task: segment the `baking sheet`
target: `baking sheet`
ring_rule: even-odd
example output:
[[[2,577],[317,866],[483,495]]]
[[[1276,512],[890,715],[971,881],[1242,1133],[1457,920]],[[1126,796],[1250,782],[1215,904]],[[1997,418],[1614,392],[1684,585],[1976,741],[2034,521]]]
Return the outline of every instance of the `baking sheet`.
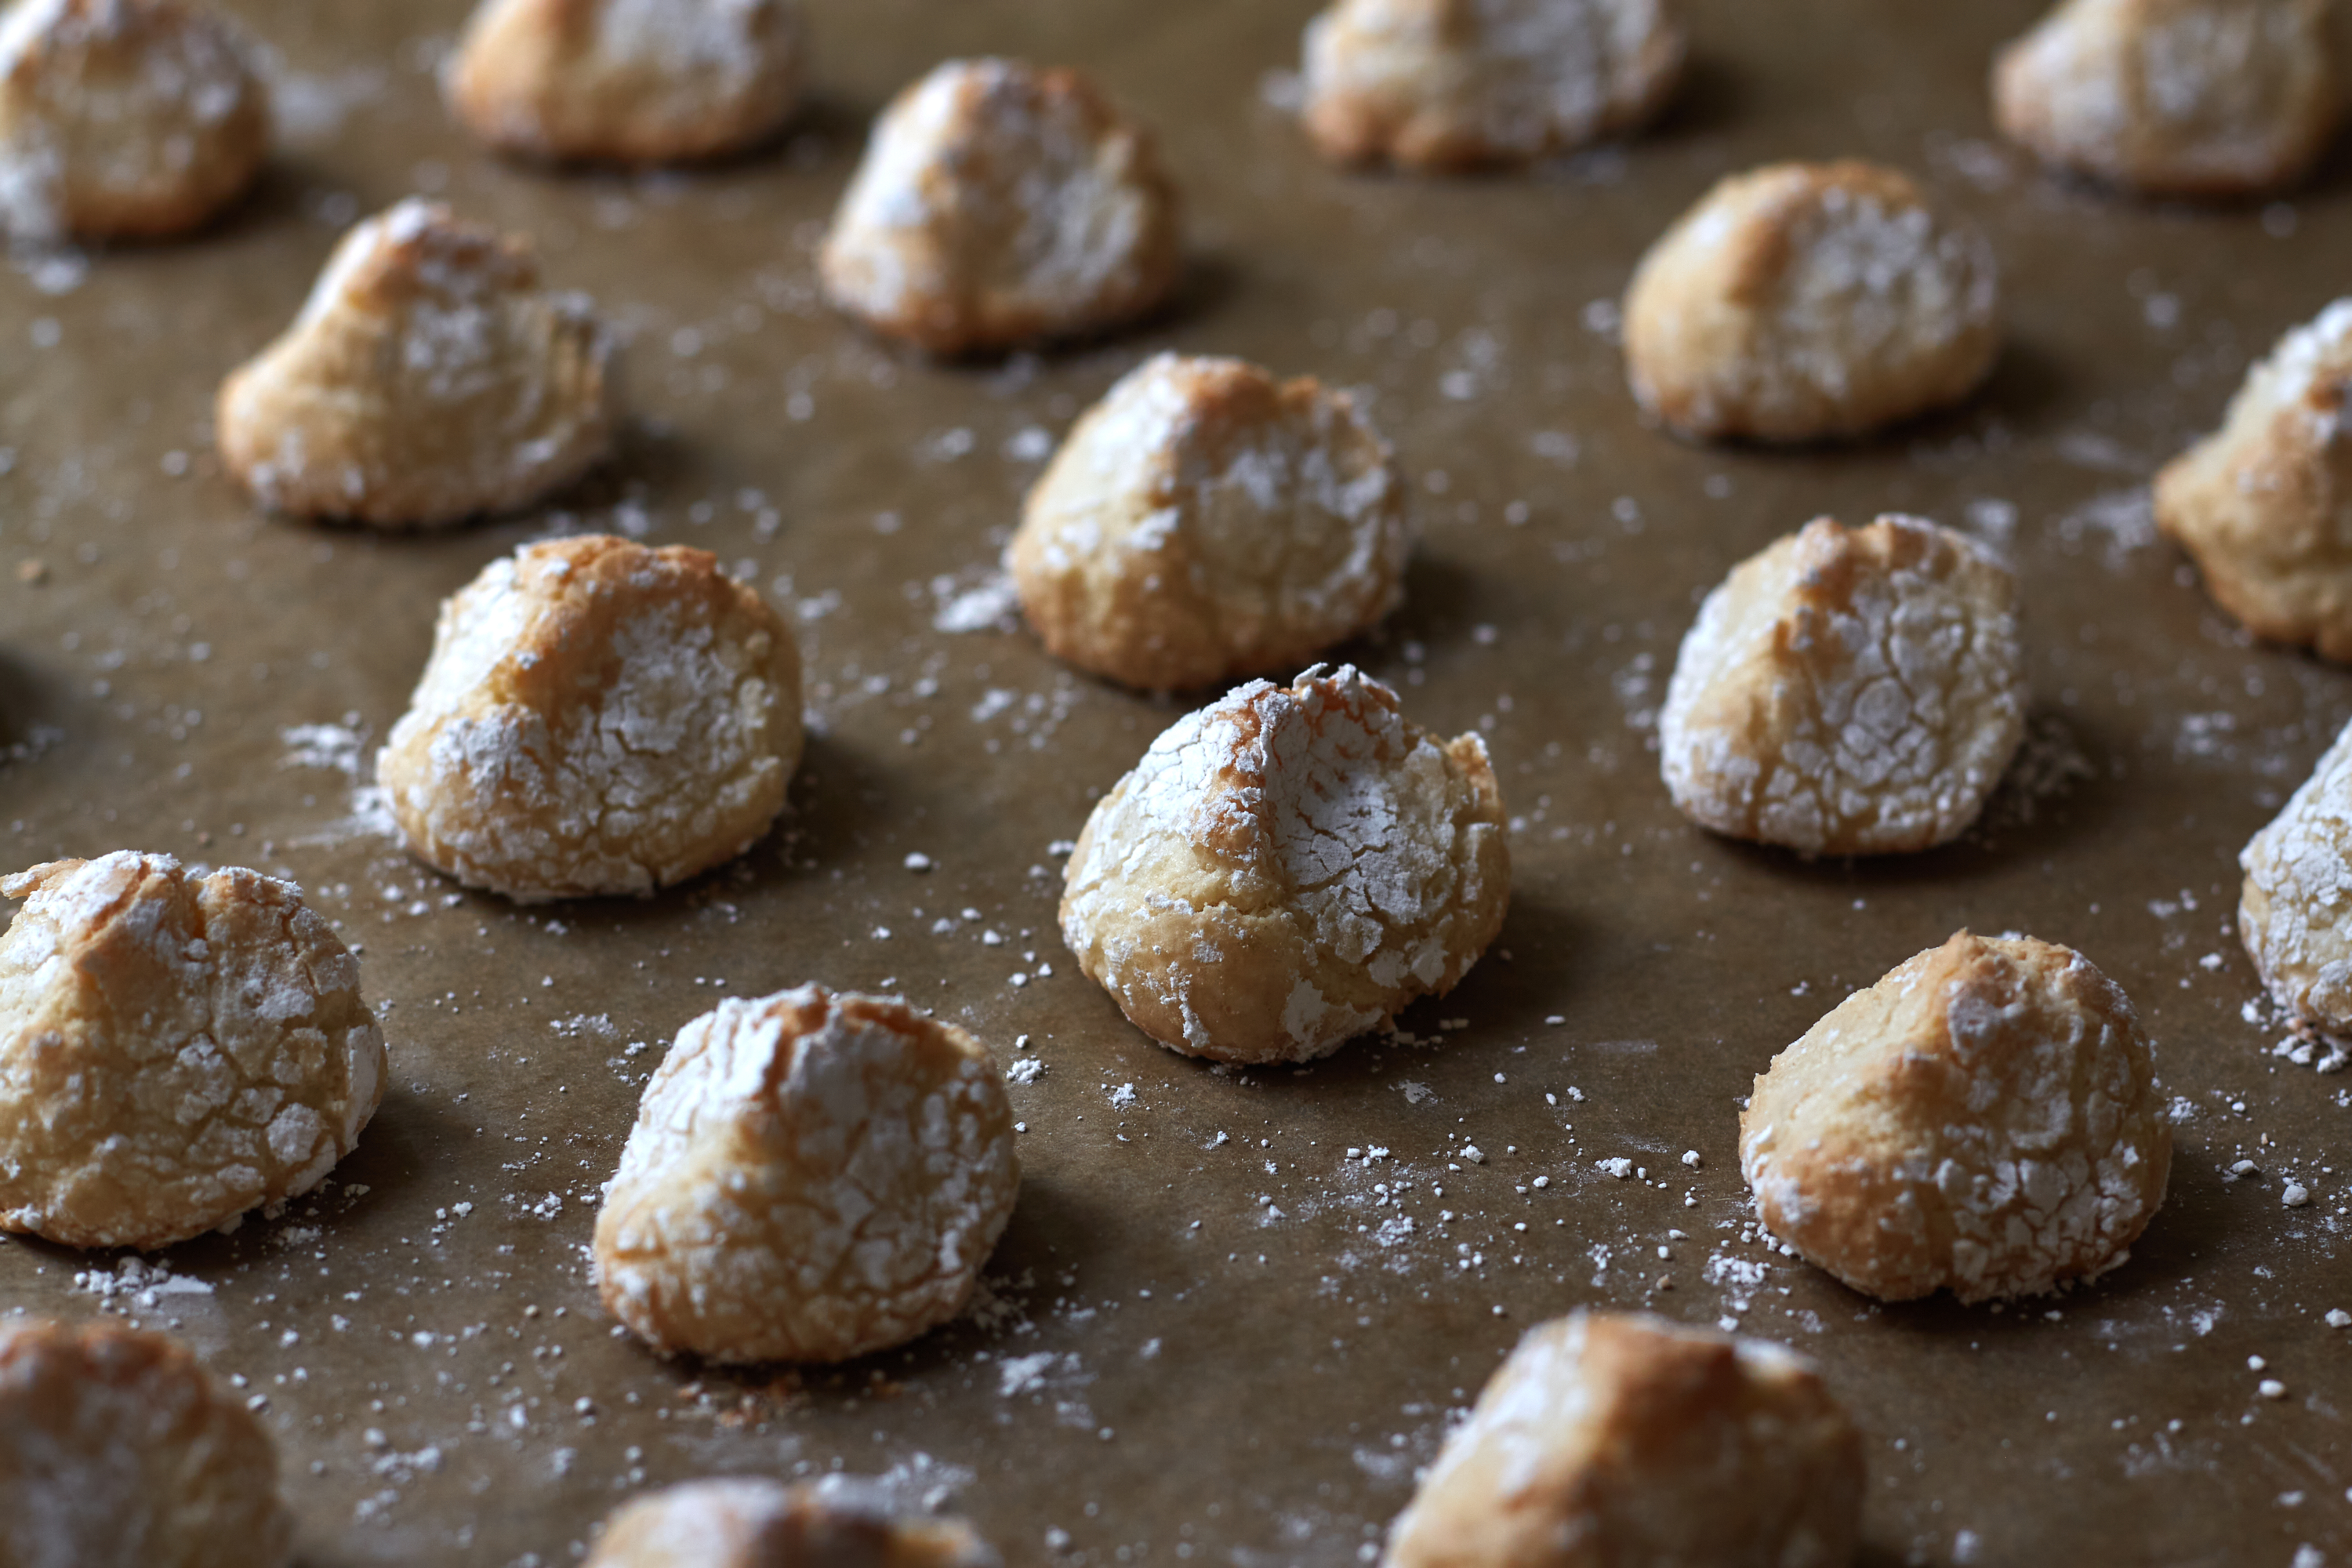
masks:
[[[2294,203],[2208,210],[2128,205],[2046,178],[1990,140],[1983,70],[2035,6],[1697,2],[1693,79],[1656,134],[1531,174],[1433,183],[1324,170],[1280,111],[1304,0],[812,0],[820,100],[773,153],[689,174],[554,174],[478,154],[437,110],[431,75],[464,13],[459,0],[239,0],[280,58],[283,147],[266,190],[214,234],[0,277],[0,839],[11,866],[132,846],[291,876],[357,947],[393,1047],[394,1083],[361,1147],[313,1201],[151,1259],[0,1244],[0,1310],[170,1325],[257,1401],[280,1442],[305,1563],[570,1562],[603,1512],[638,1488],[711,1472],[854,1470],[973,1516],[1013,1561],[1340,1564],[1366,1559],[1455,1413],[1527,1326],[1581,1304],[1641,1307],[1789,1341],[1815,1355],[1870,1433],[1869,1562],[2331,1563],[2352,1561],[2352,1339],[2321,1319],[2352,1301],[2346,1217],[2352,1080],[2281,1057],[2232,929],[2237,854],[2352,712],[2352,675],[2252,643],[2216,613],[2147,519],[2147,477],[2217,415],[2250,358],[2339,290],[2352,215],[2342,162]],[[1179,709],[1066,672],[991,614],[993,563],[1051,441],[1123,371],[1160,347],[1237,353],[1362,389],[1417,481],[1423,535],[1402,611],[1348,655],[1401,688],[1423,724],[1486,731],[1512,811],[1516,896],[1504,936],[1456,994],[1311,1069],[1221,1073],[1153,1047],[1074,970],[1054,931],[1059,843]],[[677,1027],[716,1001],[807,981],[900,991],[1047,1068],[1014,1089],[1027,1182],[976,1311],[912,1348],[835,1371],[736,1375],[662,1363],[613,1333],[583,1254],[642,1081]],[[523,540],[590,527],[709,547],[793,609],[808,658],[814,735],[783,827],[738,866],[654,900],[520,910],[425,873],[383,835],[357,786],[424,660],[436,602]],[[2171,1195],[2130,1265],[2094,1289],[2008,1311],[1874,1305],[1748,1239],[1734,1121],[1750,1076],[1844,994],[1964,923],[2078,945],[2136,998],[2181,1119]],[[2020,775],[1964,843],[1900,862],[1812,864],[1708,837],[1676,816],[1657,781],[1650,725],[1696,598],[1735,562],[1818,512],[1853,521],[1900,508],[2004,542],[2023,571],[2037,712]],[[623,462],[553,510],[425,539],[382,539],[261,517],[216,472],[207,418],[216,380],[290,318],[341,227],[414,190],[539,237],[553,281],[589,291],[629,328],[636,429]],[[1989,393],[1965,410],[1859,448],[1795,454],[1701,449],[1642,426],[1622,390],[1612,307],[1645,244],[1717,176],[1770,158],[1853,153],[1905,165],[1990,230],[2006,269],[2011,342]],[[939,366],[868,339],[817,305],[811,254],[874,110],[940,57],[987,50],[1085,66],[1156,127],[1188,195],[1195,267],[1181,307],[1136,335],[1054,356]]]

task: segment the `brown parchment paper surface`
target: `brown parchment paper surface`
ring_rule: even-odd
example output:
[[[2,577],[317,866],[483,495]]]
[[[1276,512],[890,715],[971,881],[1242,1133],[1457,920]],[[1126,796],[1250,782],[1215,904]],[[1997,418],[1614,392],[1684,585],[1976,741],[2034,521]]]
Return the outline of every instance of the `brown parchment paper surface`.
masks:
[[[1335,173],[1314,162],[1281,106],[1306,0],[812,0],[817,102],[773,153],[690,174],[551,173],[484,156],[441,113],[432,77],[464,13],[459,0],[236,0],[279,58],[280,152],[264,191],[209,235],[0,275],[0,832],[7,866],[134,847],[292,877],[356,946],[393,1047],[393,1084],[361,1147],[313,1200],[149,1260],[0,1243],[0,1310],[171,1326],[266,1409],[310,1563],[572,1562],[605,1510],[639,1488],[712,1472],[856,1472],[973,1517],[1013,1562],[1340,1564],[1367,1559],[1446,1427],[1522,1331],[1580,1304],[1639,1307],[1787,1341],[1815,1356],[1868,1431],[1873,1563],[2352,1563],[2352,1336],[2322,1321],[2351,1302],[2347,1078],[2283,1057],[2233,930],[2238,853],[2352,713],[2352,673],[2253,644],[2220,616],[2148,520],[2147,479],[2218,415],[2251,358],[2345,289],[2352,192],[2341,162],[2286,205],[2139,206],[2051,180],[1991,139],[1985,67],[2033,5],[1700,0],[1692,79],[1654,135],[1535,174],[1441,182]],[[1050,444],[1123,372],[1160,347],[1235,353],[1360,389],[1413,477],[1423,539],[1401,613],[1347,655],[1400,687],[1419,722],[1486,733],[1512,812],[1516,897],[1501,941],[1456,993],[1310,1070],[1219,1073],[1154,1047],[1076,972],[1054,929],[1060,840],[1181,708],[1072,674],[990,609],[995,560]],[[718,1000],[805,982],[901,992],[1046,1070],[1015,1088],[1026,1185],[974,1313],[910,1349],[837,1370],[737,1375],[664,1363],[614,1333],[589,1285],[583,1247],[646,1076],[678,1027]],[[355,793],[425,659],[436,603],[522,541],[589,528],[709,547],[792,612],[808,660],[814,737],[783,826],[739,865],[655,900],[523,910],[460,890],[406,859]],[[2157,1038],[2179,1135],[2170,1197],[2129,1265],[2092,1289],[2003,1310],[1877,1307],[1748,1238],[1734,1122],[1752,1074],[1845,994],[1964,924],[2077,945],[2130,992]],[[1960,845],[1900,861],[1814,864],[1711,838],[1675,814],[1655,774],[1653,717],[1696,598],[1736,562],[1812,515],[1915,510],[2002,542],[2022,571],[2036,719],[2017,778]],[[587,291],[627,328],[635,428],[620,462],[553,510],[424,538],[377,538],[258,515],[209,455],[216,381],[289,321],[341,227],[415,190],[538,238],[551,281]],[[2006,271],[2009,346],[1987,394],[1965,410],[1855,448],[1790,454],[1693,448],[1641,424],[1623,389],[1612,307],[1643,247],[1717,176],[1771,158],[1846,153],[1906,166],[1991,234]],[[872,341],[816,301],[811,255],[876,109],[940,58],[983,51],[1084,66],[1155,127],[1188,197],[1193,268],[1181,308],[1136,334],[1065,353],[943,367]]]

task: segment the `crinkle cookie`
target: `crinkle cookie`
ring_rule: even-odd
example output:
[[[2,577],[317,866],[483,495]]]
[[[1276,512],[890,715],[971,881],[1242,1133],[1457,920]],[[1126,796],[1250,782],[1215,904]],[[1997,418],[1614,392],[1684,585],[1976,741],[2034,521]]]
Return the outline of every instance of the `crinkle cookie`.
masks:
[[[1082,418],[1031,494],[1007,560],[1029,621],[1056,656],[1130,686],[1160,690],[1202,687],[1243,675],[1297,668],[1331,646],[1371,627],[1400,603],[1410,535],[1402,482],[1389,449],[1349,398],[1307,377],[1285,383],[1240,360],[1160,354],[1129,374]]]
[[[2000,55],[1993,74],[1994,113],[2003,133],[2050,163],[2145,194],[2231,197],[2277,189],[2297,183],[2323,153],[2341,117],[2329,0],[2065,0]]]
[[[1686,437],[1790,443],[1857,436],[1965,399],[1990,374],[2000,347],[1998,271],[1990,247],[1975,227],[1940,214],[1906,174],[1851,160],[1825,164],[1778,163],[1722,180],[1648,251],[1633,279],[1624,308],[1624,343],[1631,385],[1642,406]]]
[[[293,1520],[278,1496],[277,1456],[270,1436],[240,1399],[216,1387],[181,1342],[164,1334],[98,1323],[79,1326],[22,1319],[0,1324],[0,1563],[14,1568],[279,1568],[292,1561]]]
[[[822,284],[835,305],[877,330],[940,354],[988,351],[1103,331],[1150,312],[1171,293],[1182,268],[1177,199],[1149,132],[1119,112],[1088,79],[1076,72],[990,58],[945,62],[901,94],[882,115],[819,256]]]
[[[2244,875],[2238,917],[2239,932],[2264,983],[2281,1007],[2312,1028],[2336,1040],[2352,1038],[2352,727],[2347,727],[2276,817],[2255,835],[2240,857]]]
[[[1637,1565],[1705,1564],[1712,1568],[1845,1568],[1859,1540],[1865,1468],[1860,1434],[1806,1359],[1777,1344],[1684,1328],[1645,1314],[1581,1311],[1533,1328],[1486,1385],[1467,1422],[1454,1430],[1391,1533],[1384,1568],[1632,1568]]]
[[[1339,0],[1308,26],[1305,37],[1305,127],[1323,155],[1343,163],[1385,160],[1418,169],[1441,170],[1540,158],[1637,128],[1656,114],[1680,80],[1686,35],[1670,0]]]
[[[838,1474],[796,1486],[754,1476],[686,1482],[638,1498],[614,1513],[586,1568],[1002,1568],[1002,1559],[961,1520],[919,1520],[902,1515],[870,1482]]]
[[[1706,600],[1680,650],[1658,724],[1663,776],[1676,805],[1696,823],[1720,833],[1817,854],[1860,855],[1920,850],[1955,838],[1976,819],[2022,740],[2025,703],[2014,574],[1969,538],[1920,519],[1889,515],[1853,531],[1821,518],[1741,563]]]
[[[249,189],[267,157],[270,133],[269,100],[241,30],[206,7],[173,0],[18,0],[0,19],[0,230],[21,241],[52,242],[65,238],[158,238],[202,226]]]
[[[339,246],[298,319],[272,345],[226,380],[217,398],[218,445],[226,468],[267,506],[299,515],[346,520],[388,529],[427,528],[527,506],[570,485],[607,455],[619,416],[614,342],[583,297],[543,290],[527,242],[456,219],[446,207],[412,199],[357,226]]]
[[[688,1024],[652,1078],[594,1226],[594,1257],[603,1300],[614,1316],[662,1353],[691,1352],[715,1362],[840,1362],[902,1344],[953,1319],[964,1307],[1014,1207],[1020,1175],[1009,1099],[985,1049],[965,1031],[922,1016],[898,999],[833,993],[810,985],[753,1001],[730,999]]]
[[[2155,484],[2155,520],[2194,557],[2212,595],[2227,611],[2263,638],[2314,648],[2326,658],[2352,662],[2352,441],[2347,440],[2347,386],[2352,386],[2352,297],[2334,302],[2314,321],[2288,332],[2268,358],[2254,366],[2229,407],[2221,428],[2166,466]]]
[[[799,655],[790,631],[755,589],[725,574],[709,552],[677,545],[653,550],[616,537],[591,535],[534,544],[493,563],[442,606],[432,653],[414,696],[378,758],[377,777],[414,854],[464,883],[527,901],[604,894],[648,894],[736,857],[762,837],[781,810],[803,747]]]
[[[292,885],[239,868],[193,876],[170,856],[119,851],[91,861],[60,860],[0,879],[0,897],[23,901],[0,942],[0,1227],[69,1246],[157,1248],[215,1228],[233,1229],[247,1209],[278,1206],[316,1186],[355,1143],[379,1102],[386,1058],[383,1036],[361,995],[358,963]]]
[[[1344,665],[1335,674],[1311,668],[1287,688],[1255,680],[1171,725],[1094,810],[1067,863],[1060,918],[1065,940],[1083,968],[1146,1034],[1180,1053],[1233,1062],[1303,1061],[1324,1056],[1423,996],[1450,993],[1499,931],[1508,902],[1510,874],[1501,795],[1482,740],[1474,732],[1441,743],[1404,719],[1393,690]]]
[[[476,137],[503,151],[541,158],[656,163],[704,159],[743,150],[774,136],[796,105],[806,46],[798,0],[483,0],[467,25],[446,86],[452,109]]]
[[[2165,1196],[2172,1137],[2147,1039],[2125,994],[2076,952],[2031,938],[1979,939],[1964,931],[1849,997],[1771,1062],[1740,1119],[1741,1166],[1767,1228],[1858,1292],[1898,1301],[1948,1289],[1962,1303],[2045,1292],[2068,1280],[2091,1279],[2121,1264]]]

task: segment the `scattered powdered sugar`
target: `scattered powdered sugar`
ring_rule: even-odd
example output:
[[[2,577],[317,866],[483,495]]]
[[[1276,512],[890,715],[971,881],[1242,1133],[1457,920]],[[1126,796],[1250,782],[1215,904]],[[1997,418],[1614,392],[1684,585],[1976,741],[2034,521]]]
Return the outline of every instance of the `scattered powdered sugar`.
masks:
[[[952,577],[935,578],[930,587],[937,605],[932,623],[934,630],[952,635],[991,630],[1009,630],[1015,625],[1019,608],[1018,593],[1010,575],[998,570],[976,584],[960,586]]]

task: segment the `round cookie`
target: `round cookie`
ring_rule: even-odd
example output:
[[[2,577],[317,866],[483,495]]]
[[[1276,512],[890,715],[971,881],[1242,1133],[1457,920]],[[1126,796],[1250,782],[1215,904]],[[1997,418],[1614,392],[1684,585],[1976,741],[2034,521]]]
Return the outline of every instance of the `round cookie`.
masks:
[[[2147,195],[2231,197],[2281,189],[2299,182],[2326,150],[2341,115],[2329,0],[2065,0],[2000,54],[1992,78],[1995,118],[2003,134],[2053,165]]]
[[[1857,855],[1915,851],[1952,840],[1974,822],[2022,740],[2025,701],[2013,574],[1972,540],[1919,519],[1889,515],[1856,531],[1821,518],[1741,563],[1707,598],[1681,647],[1658,723],[1663,775],[1676,805],[1712,831],[1815,854]]]
[[[276,1451],[267,1432],[238,1399],[215,1387],[183,1344],[166,1335],[103,1324],[75,1327],[37,1320],[0,1322],[0,1562],[20,1568],[278,1568],[292,1561],[293,1520],[278,1496]]]
[[[201,226],[250,188],[268,156],[271,123],[268,93],[242,30],[210,9],[175,0],[17,0],[0,18],[0,230],[19,242],[46,243],[70,237],[145,239],[173,236]]]
[[[585,1568],[1002,1568],[1002,1560],[962,1520],[931,1521],[904,1517],[871,1484],[835,1473],[811,1483],[788,1486],[765,1478],[743,1477],[690,1481],[639,1497],[613,1514]]]
[[[383,1038],[360,992],[357,961],[292,885],[239,868],[194,876],[171,857],[120,851],[91,861],[60,860],[0,879],[0,896],[23,902],[0,942],[0,1230],[30,1233],[66,1246],[157,1248],[216,1228],[232,1230],[248,1209],[277,1207],[316,1186],[355,1143],[379,1102],[386,1058]]]
[[[1009,1099],[985,1049],[965,1031],[920,1016],[902,1001],[806,987],[752,1001],[730,999],[688,1024],[652,1078],[594,1227],[594,1258],[603,1300],[618,1320],[662,1353],[691,1352],[715,1362],[841,1362],[905,1343],[961,1312],[1013,1209],[1020,1176]]]
[[[648,894],[734,858],[762,837],[781,810],[803,743],[798,652],[790,631],[754,589],[725,574],[709,552],[677,545],[653,550],[617,537],[590,535],[530,545],[491,564],[442,606],[430,660],[377,761],[377,778],[414,854],[463,882],[525,901],[606,894]]]
[[[277,341],[224,381],[216,403],[217,442],[226,468],[266,506],[299,515],[340,519],[387,529],[429,528],[529,505],[570,485],[607,455],[619,417],[614,341],[583,297],[544,291],[526,242],[457,220],[446,207],[412,199],[356,226],[338,247],[298,318]]]
[[[2155,521],[2196,560],[2210,591],[2228,612],[2265,639],[2313,648],[2326,658],[2352,662],[2352,451],[2340,436],[2352,374],[2352,297],[2334,302],[2314,321],[2289,331],[2267,358],[2253,367],[2229,406],[2222,427],[2167,465],[2155,483]]]
[[[1990,245],[1974,227],[1940,215],[1909,177],[1888,168],[1852,162],[1774,164],[1721,181],[1653,246],[1637,268],[1624,305],[1624,340],[1630,384],[1643,407],[1687,437],[1790,443],[1859,436],[1967,398],[1991,371],[2000,345],[1998,271]]]
[[[1482,740],[1474,732],[1441,743],[1403,719],[1395,692],[1344,665],[1335,674],[1311,668],[1287,688],[1255,680],[1173,724],[1095,808],[1067,863],[1060,918],[1065,939],[1086,973],[1105,988],[1136,1026],[1174,1051],[1231,1062],[1306,1061],[1325,1055],[1422,997],[1450,993],[1501,930],[1511,875],[1499,790]]]
[[[2124,993],[2076,952],[2031,938],[1979,939],[1964,931],[1850,996],[1772,1061],[1740,1119],[1741,1166],[1767,1229],[1855,1290],[1892,1302],[1949,1289],[1962,1303],[2038,1293],[2119,1267],[2163,1199],[2170,1163],[2172,1136],[2147,1038]]]
[[[1409,1507],[1392,1525],[1383,1568],[1606,1568],[1639,1564],[1733,1564],[1767,1568],[1846,1568],[1859,1542],[1865,1467],[1860,1433],[1805,1359],[1777,1344],[1686,1329],[1645,1314],[1581,1311],[1533,1328],[1487,1383],[1467,1421],[1452,1433]]]
[[[2277,1004],[2303,1024],[2334,1039],[2352,1038],[2352,727],[2347,727],[2275,818],[2254,836],[2240,857],[2244,874],[2237,925],[2245,948]]]
[[[1338,0],[1305,31],[1305,127],[1319,152],[1341,163],[1385,161],[1424,171],[1538,159],[1637,128],[1661,109],[1680,79],[1687,37],[1669,0]]]
[[[1373,626],[1402,601],[1403,563],[1412,545],[1402,480],[1389,449],[1345,394],[1329,392],[1311,377],[1284,383],[1242,361],[1161,354],[1130,373],[1081,419],[1030,495],[1007,562],[1029,621],[1055,656],[1131,686],[1161,690],[1202,687],[1247,674],[1298,668],[1326,648]]]
[[[881,116],[819,255],[821,283],[834,305],[879,331],[940,354],[991,351],[1100,331],[1151,311],[1171,293],[1182,268],[1177,200],[1149,132],[1125,117],[1079,73],[988,58],[946,61],[898,97]]]
[[[446,84],[452,110],[476,137],[502,151],[541,158],[655,163],[709,158],[753,147],[775,135],[796,106],[805,52],[804,29],[797,0],[483,0],[467,24]]]

